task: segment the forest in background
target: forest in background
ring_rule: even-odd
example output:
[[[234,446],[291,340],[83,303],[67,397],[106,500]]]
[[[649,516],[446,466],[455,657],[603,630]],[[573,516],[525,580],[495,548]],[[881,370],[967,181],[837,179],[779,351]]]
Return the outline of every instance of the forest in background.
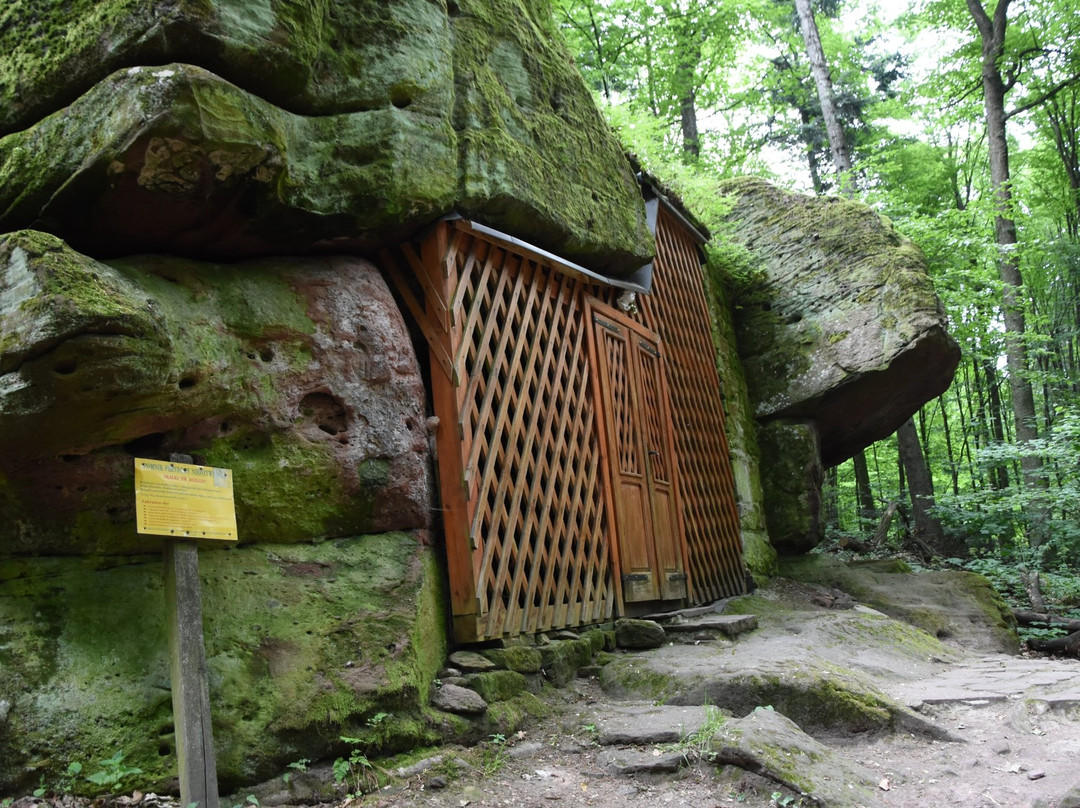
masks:
[[[611,124],[642,166],[670,185],[713,232],[717,259],[736,267],[750,265],[723,237],[725,204],[714,191],[716,179],[751,174],[806,193],[843,195],[870,204],[922,248],[963,355],[953,385],[896,432],[828,472],[825,501],[826,544],[879,552],[899,551],[985,573],[1015,602],[1066,613],[1080,606],[1080,296],[1080,17],[1074,0],[880,0],[553,0],[555,19]]]

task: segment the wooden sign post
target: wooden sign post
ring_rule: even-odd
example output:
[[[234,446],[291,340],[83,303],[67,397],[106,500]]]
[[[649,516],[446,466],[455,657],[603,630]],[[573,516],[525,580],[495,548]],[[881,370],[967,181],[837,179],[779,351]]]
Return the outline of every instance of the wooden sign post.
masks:
[[[165,576],[174,721],[182,804],[209,808],[220,808],[212,732],[196,539],[235,541],[237,536],[230,470],[191,465],[187,456],[173,455],[169,462],[135,458],[137,532],[170,537],[165,545]]]

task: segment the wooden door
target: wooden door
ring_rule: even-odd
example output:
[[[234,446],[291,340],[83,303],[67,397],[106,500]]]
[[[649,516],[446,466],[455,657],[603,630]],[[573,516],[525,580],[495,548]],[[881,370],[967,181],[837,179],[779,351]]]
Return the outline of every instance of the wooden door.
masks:
[[[591,303],[598,385],[600,389],[608,461],[616,521],[616,539],[620,564],[623,598],[626,602],[681,599],[687,596],[685,554],[668,399],[661,348],[657,336],[634,321],[594,299]]]

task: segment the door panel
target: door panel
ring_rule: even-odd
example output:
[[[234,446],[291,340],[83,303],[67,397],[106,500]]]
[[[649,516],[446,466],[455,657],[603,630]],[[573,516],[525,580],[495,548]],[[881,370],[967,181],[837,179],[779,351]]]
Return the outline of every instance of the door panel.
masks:
[[[670,430],[670,418],[663,382],[660,354],[656,344],[637,334],[633,339],[636,345],[640,383],[640,396],[648,483],[652,497],[653,531],[661,596],[664,600],[686,597],[687,591],[679,539],[680,535],[672,472],[673,451]]]
[[[660,595],[653,546],[651,523],[651,506],[642,447],[641,425],[633,368],[633,351],[627,330],[605,318],[594,318],[601,371],[601,385],[604,391],[604,409],[607,414],[610,455],[615,461],[612,475],[616,494],[616,521],[623,585],[624,600],[630,601],[658,599]]]
[[[639,324],[596,302],[592,303],[598,373],[607,428],[606,437],[616,512],[616,533],[622,577],[623,600],[627,602],[663,599],[679,599],[687,596],[682,528],[678,502],[670,415],[661,354],[656,336]]]

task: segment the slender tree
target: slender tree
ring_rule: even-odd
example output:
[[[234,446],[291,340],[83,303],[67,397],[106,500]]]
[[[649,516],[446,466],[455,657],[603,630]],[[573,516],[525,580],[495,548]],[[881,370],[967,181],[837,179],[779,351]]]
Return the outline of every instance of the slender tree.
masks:
[[[855,189],[852,173],[852,157],[843,129],[835,98],[831,76],[810,0],[795,0],[795,6],[820,105],[827,136],[840,187],[846,196],[851,196]]]

